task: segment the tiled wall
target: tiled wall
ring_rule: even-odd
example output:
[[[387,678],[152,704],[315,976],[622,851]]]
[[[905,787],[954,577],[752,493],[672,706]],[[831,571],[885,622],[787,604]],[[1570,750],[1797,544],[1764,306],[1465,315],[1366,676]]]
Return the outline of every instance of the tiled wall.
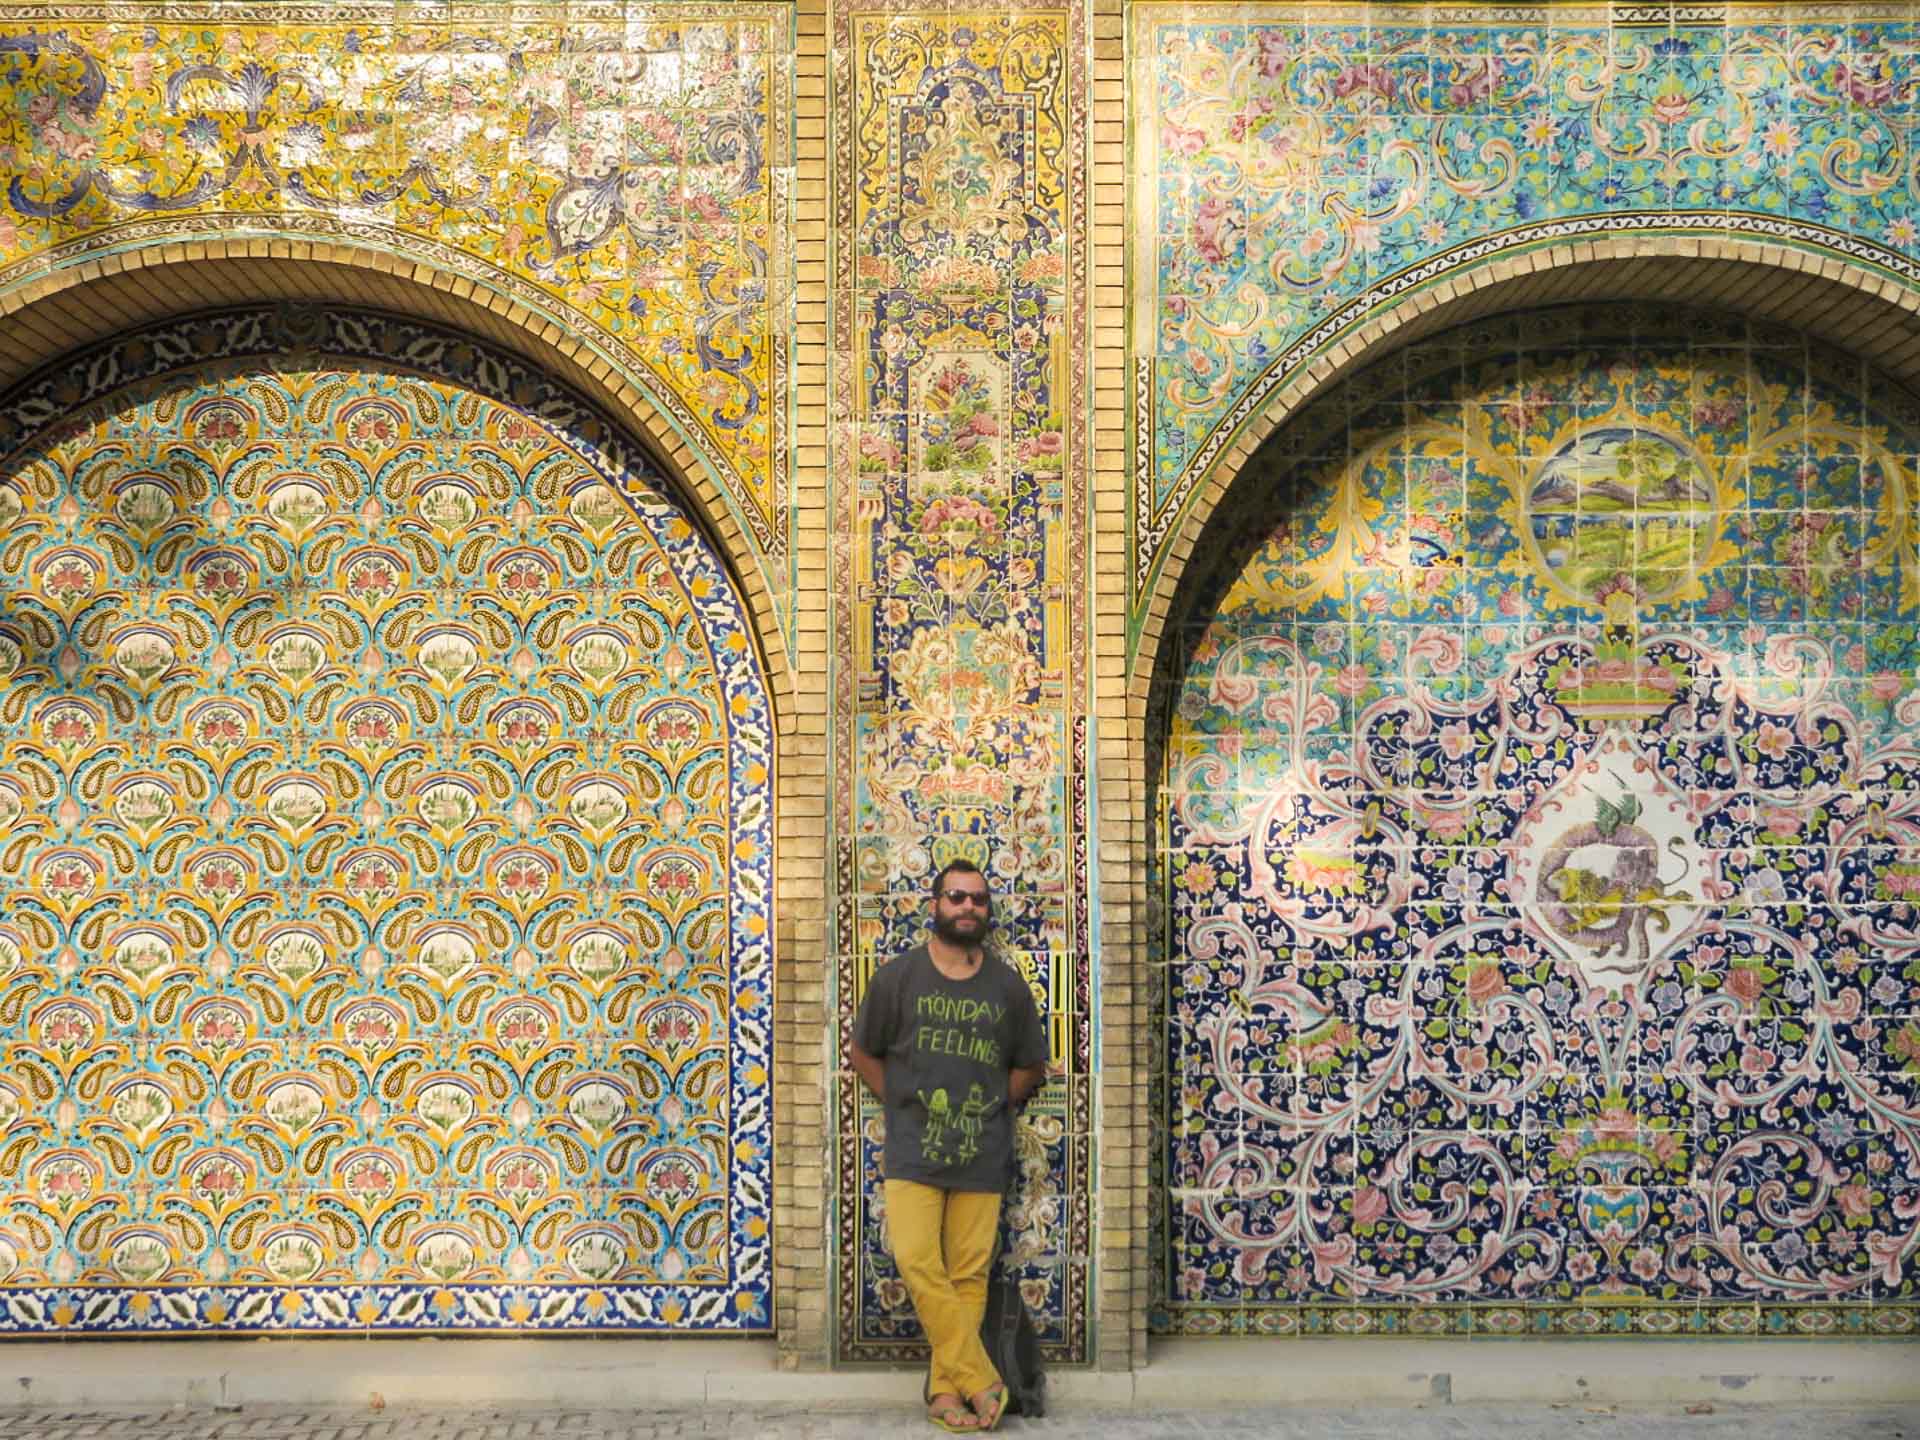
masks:
[[[790,252],[785,216],[792,118],[791,8],[783,4],[532,4],[511,6],[345,2],[318,7],[125,5],[100,18],[70,7],[55,29],[43,7],[0,12],[0,291],[87,254],[234,232],[314,237],[403,255],[545,313],[645,381],[708,462],[757,552],[781,557],[790,530],[785,413]]]
[[[1913,517],[1920,472],[1920,402],[1855,361],[1731,316],[1612,309],[1558,309],[1452,332],[1364,370],[1282,431],[1243,483],[1229,547],[1198,590],[1167,715],[1156,817],[1157,985],[1162,1017],[1158,1327],[1184,1333],[1903,1333],[1912,1328],[1920,1175],[1920,915],[1914,905],[1920,585]]]
[[[1744,236],[1915,284],[1912,21],[1906,6],[1854,6],[1843,21],[1799,7],[1134,5],[924,12],[819,0],[763,4],[349,0],[327,7],[128,4],[0,12],[0,302],[123,251],[244,236],[310,238],[551,323],[576,367],[657,407],[656,448],[674,451],[762,631],[781,705],[782,783],[824,770],[780,798],[785,1082],[789,1358],[894,1359],[918,1343],[873,1204],[875,1117],[834,1064],[865,976],[914,935],[929,871],[955,853],[989,857],[1010,903],[1006,942],[1043,999],[1062,1073],[1031,1112],[1015,1226],[1018,1264],[1055,1357],[1138,1360],[1139,1166],[1132,956],[1138,924],[1147,732],[1137,713],[1193,508],[1251,422],[1362,323],[1483,263],[1594,234]],[[1429,686],[1448,705],[1479,680],[1501,626],[1652,624],[1599,584],[1596,567],[1631,552],[1649,577],[1715,565],[1719,591],[1648,590],[1719,628],[1826,621],[1775,599],[1834,570],[1835,527],[1723,535],[1687,507],[1642,526],[1573,511],[1449,511],[1436,493],[1408,558],[1542,523],[1534,570],[1499,574],[1527,614],[1445,621],[1463,659]],[[1899,665],[1862,638],[1826,689],[1862,728],[1879,723]],[[10,823],[35,846],[87,848],[46,791]],[[0,426],[6,445],[77,403],[72,389]],[[1211,1297],[1181,1312],[1188,1330],[1260,1310]],[[1102,1075],[1093,1019],[1099,966],[1115,976]],[[84,686],[102,654],[79,645],[46,682]],[[534,650],[529,692],[562,693],[558,654]],[[719,1323],[708,1297],[671,1316],[641,1284],[660,1323]],[[524,417],[543,392],[532,378],[489,401]],[[764,1292],[742,1279],[733,1322],[761,1326]],[[1594,700],[1638,724],[1633,674],[1626,695]],[[733,1230],[738,1277],[764,1235]],[[435,360],[431,385],[487,387]],[[604,448],[618,423],[553,441]],[[1104,1274],[1093,1275],[1095,1214],[1106,1214]],[[1409,579],[1393,604],[1441,603]],[[212,791],[179,812],[211,826]],[[1351,727],[1358,696],[1339,692],[1338,723]],[[1098,859],[1110,910],[1092,913]]]
[[[750,635],[722,563],[618,429],[514,360],[404,322],[332,310],[224,313],[127,336],[10,396],[0,417],[0,1086],[0,1329],[17,1332],[770,1329],[771,719]]]
[[[1132,6],[1133,304],[1137,387],[1131,557],[1137,627],[1182,519],[1249,414],[1369,315],[1416,288],[1526,248],[1619,234],[1726,236],[1821,251],[1909,285],[1920,279],[1920,237],[1908,161],[1919,75],[1912,13],[1905,4],[1852,6],[1845,14],[1793,5],[1191,5],[1144,0]]]
[[[923,937],[931,876],[958,855],[987,867],[997,889],[1000,942],[1036,991],[1060,1075],[1029,1105],[1019,1131],[1021,1181],[1009,1233],[1024,1292],[1051,1354],[1076,1360],[1087,1355],[1091,1194],[1090,993],[1086,771],[1087,588],[1084,387],[1086,304],[1084,218],[1084,21],[1077,10],[905,12],[850,6],[838,12],[834,37],[834,409],[836,549],[833,562],[837,1000],[841,1043],[871,969]],[[849,1071],[838,1076],[838,1351],[846,1359],[915,1354],[920,1329],[885,1246],[878,1165],[882,1117]]]

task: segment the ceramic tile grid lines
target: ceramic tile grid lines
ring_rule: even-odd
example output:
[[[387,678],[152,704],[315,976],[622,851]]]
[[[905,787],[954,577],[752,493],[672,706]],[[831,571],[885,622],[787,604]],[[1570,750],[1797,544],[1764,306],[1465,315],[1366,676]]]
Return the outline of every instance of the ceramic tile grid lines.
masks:
[[[1912,520],[1920,475],[1920,400],[1794,332],[1670,307],[1570,308],[1487,322],[1419,344],[1357,375],[1277,435],[1186,630],[1155,800],[1161,1030],[1157,1326],[1186,1333],[1911,1335],[1920,1229],[1920,917],[1919,560]]]
[[[742,526],[766,557],[786,552],[786,194],[792,108],[790,7],[774,3],[538,4],[469,7],[378,4],[186,6],[135,2],[60,7],[55,30],[44,7],[0,8],[0,290],[99,250],[245,230],[369,244],[529,302],[642,378],[715,469]]]
[[[718,556],[616,426],[511,357],[406,321],[336,308],[206,315],[127,335],[0,400],[0,1059],[0,1330],[16,1333],[768,1329],[770,1309],[771,722],[746,621]]]
[[[999,894],[1000,941],[1041,1000],[1061,1074],[1030,1107],[1020,1130],[1020,1191],[1013,1212],[1011,1256],[1050,1355],[1076,1361],[1088,1354],[1091,1159],[1086,761],[1086,512],[1084,418],[1075,412],[1085,369],[1084,112],[1074,88],[1084,74],[1087,34],[1078,9],[907,12],[847,5],[833,16],[834,292],[835,552],[833,598],[838,1047],[872,968],[920,938],[931,875],[955,855],[987,864]],[[880,1118],[849,1071],[838,1075],[838,1356],[857,1361],[920,1354],[918,1323],[884,1246],[877,1164]]]
[[[1836,15],[1799,6],[1206,6],[1141,2],[1133,8],[1135,203],[1136,421],[1132,566],[1135,635],[1167,546],[1208,470],[1266,398],[1407,283],[1440,284],[1454,270],[1533,246],[1619,233],[1726,233],[1835,255],[1908,284],[1920,282],[1920,233],[1907,165],[1920,78],[1910,6],[1865,4]]]

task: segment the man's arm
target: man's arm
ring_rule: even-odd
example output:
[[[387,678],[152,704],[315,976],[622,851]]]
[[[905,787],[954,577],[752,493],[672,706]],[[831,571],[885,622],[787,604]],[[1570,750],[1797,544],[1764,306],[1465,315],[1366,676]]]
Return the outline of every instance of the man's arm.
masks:
[[[890,964],[880,967],[868,981],[849,1036],[848,1057],[850,1064],[869,1090],[884,1102],[886,1097],[884,1058],[895,1042],[894,970]]]
[[[1010,1066],[1008,1092],[1010,1108],[1018,1108],[1047,1081],[1050,1071],[1048,1036],[1030,989],[1023,981],[1014,986],[1014,1008],[1017,1018],[1011,1059],[1030,1060],[1031,1064]]]
[[[1046,1082],[1049,1067],[1043,1063],[1035,1066],[1013,1068],[1009,1075],[1009,1105],[1016,1108],[1022,1104]]]
[[[885,1101],[884,1065],[881,1059],[868,1053],[857,1044],[850,1042],[849,1057],[853,1068],[873,1094]]]

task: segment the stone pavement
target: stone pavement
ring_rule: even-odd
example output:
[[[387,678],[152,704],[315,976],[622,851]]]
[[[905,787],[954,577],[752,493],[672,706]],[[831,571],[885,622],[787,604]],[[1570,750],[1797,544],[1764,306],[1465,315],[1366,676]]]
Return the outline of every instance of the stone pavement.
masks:
[[[1920,1440],[1920,1407],[1866,1410],[1736,1406],[1692,1413],[1676,1408],[1635,1411],[1565,1405],[1528,1407],[1473,1406],[1400,1409],[1316,1410],[1265,1409],[1224,1412],[1081,1411],[1035,1421],[1008,1419],[1002,1433],[1060,1440],[1145,1440],[1167,1436],[1236,1440],[1551,1440],[1899,1440]],[[682,1436],[724,1436],[731,1440],[923,1440],[940,1434],[909,1409],[860,1415],[714,1408],[694,1411],[479,1411],[250,1409],[227,1411],[181,1408],[162,1411],[114,1413],[0,1409],[0,1440],[547,1440],[668,1440]]]

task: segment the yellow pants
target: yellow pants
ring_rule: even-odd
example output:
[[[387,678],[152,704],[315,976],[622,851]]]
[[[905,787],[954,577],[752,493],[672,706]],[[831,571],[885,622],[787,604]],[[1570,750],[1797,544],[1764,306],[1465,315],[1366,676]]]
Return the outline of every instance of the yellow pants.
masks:
[[[1001,1202],[999,1194],[950,1191],[913,1181],[886,1180],[887,1228],[891,1250],[932,1349],[928,1395],[954,1394],[966,1400],[1000,1381],[978,1335],[985,1312],[988,1279]]]

